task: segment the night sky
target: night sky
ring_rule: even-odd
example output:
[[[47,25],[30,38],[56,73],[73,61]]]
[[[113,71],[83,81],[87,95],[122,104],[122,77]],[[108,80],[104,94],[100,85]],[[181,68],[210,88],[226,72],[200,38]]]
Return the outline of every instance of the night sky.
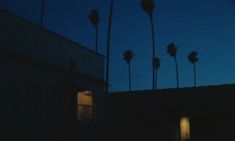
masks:
[[[179,68],[179,81],[180,87],[188,87],[193,86],[193,65],[188,62],[187,56],[190,51],[195,50],[199,53],[199,61],[197,64],[197,82],[199,86],[225,84],[235,83],[235,0],[155,0],[154,21],[155,25],[156,45],[156,54],[161,60],[161,64],[158,74],[158,88],[172,88],[176,87],[175,65],[173,58],[168,55],[166,51],[166,46],[173,41],[178,49],[177,55]],[[151,64],[152,56],[152,42],[149,16],[141,9],[140,0],[116,0],[114,6],[110,59],[110,91],[123,91],[128,90],[128,67],[126,63],[123,59],[123,52],[130,48],[134,53],[134,57],[131,63],[132,71],[132,85],[134,90],[147,89],[152,89],[152,68]],[[97,8],[100,12],[99,35],[99,52],[104,55],[106,54],[107,40],[108,16],[110,0],[45,0],[45,28],[51,30],[85,46],[94,50],[95,46],[95,29],[88,20],[87,16],[92,9]],[[0,7],[37,24],[40,22],[40,0],[0,0]]]

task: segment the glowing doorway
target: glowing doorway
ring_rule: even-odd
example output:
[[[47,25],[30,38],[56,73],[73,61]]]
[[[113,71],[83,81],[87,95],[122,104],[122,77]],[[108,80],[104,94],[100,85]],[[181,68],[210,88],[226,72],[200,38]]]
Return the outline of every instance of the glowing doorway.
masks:
[[[180,141],[188,141],[190,138],[190,125],[189,118],[187,117],[182,117],[180,120]]]

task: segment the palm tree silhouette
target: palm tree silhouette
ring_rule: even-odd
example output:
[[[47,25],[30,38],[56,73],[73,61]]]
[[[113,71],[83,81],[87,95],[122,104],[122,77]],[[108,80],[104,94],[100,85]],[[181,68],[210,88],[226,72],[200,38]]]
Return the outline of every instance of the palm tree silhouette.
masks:
[[[130,63],[133,57],[133,52],[130,50],[128,50],[124,52],[123,55],[123,59],[127,62],[128,66],[129,80],[129,90],[131,91],[132,90],[131,87],[131,74]]]
[[[156,79],[154,80],[156,81],[155,86],[156,90],[157,88],[157,82],[158,70],[160,66],[160,59],[157,57],[155,57],[152,62],[152,64],[155,68],[156,77],[155,75]]]
[[[89,19],[91,23],[95,26],[96,30],[96,42],[95,51],[98,52],[98,24],[100,19],[99,18],[99,13],[97,9],[93,9],[95,10],[91,10],[89,15],[88,16]]]
[[[193,67],[194,75],[194,87],[196,87],[196,62],[199,60],[197,56],[199,54],[195,51],[191,51],[193,52],[190,52],[188,56],[188,60],[189,60],[191,64],[192,62],[194,69]]]
[[[151,26],[152,32],[152,60],[154,60],[155,56],[155,39],[154,30],[153,15],[153,11],[155,7],[154,2],[153,4],[153,0],[142,0],[141,2],[141,6],[144,12],[145,12],[149,15],[150,19]],[[152,66],[152,86],[154,90],[155,87],[155,79],[154,66]]]
[[[178,66],[176,54],[177,54],[177,48],[176,48],[174,43],[170,43],[167,47],[167,52],[170,56],[174,58],[175,62],[176,72],[176,83],[178,89],[179,87],[179,83],[178,70]]]
[[[106,77],[105,81],[106,80],[105,95],[106,95],[106,97],[109,92],[109,66],[110,50],[110,43],[111,39],[110,41],[111,36],[112,22],[114,2],[114,0],[111,0],[110,6],[109,17],[108,29],[107,38],[107,43],[106,58],[106,75],[105,79]]]

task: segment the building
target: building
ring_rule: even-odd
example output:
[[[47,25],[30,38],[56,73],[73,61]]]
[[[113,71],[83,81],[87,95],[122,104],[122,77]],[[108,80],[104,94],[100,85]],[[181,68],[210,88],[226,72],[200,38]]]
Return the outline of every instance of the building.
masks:
[[[106,97],[104,102],[104,56],[90,50],[70,40],[20,18],[5,11],[0,10],[0,84],[0,88],[2,103],[1,118],[3,133],[0,139],[6,141],[14,141],[18,140],[31,141],[72,141],[79,140],[88,141],[99,140],[118,141],[122,140],[137,141],[159,140],[164,141],[184,141],[189,140],[193,141],[224,140],[235,140],[234,132],[235,130],[235,112],[233,109],[235,105],[234,99],[235,85],[207,86],[208,87],[150,90],[119,92],[112,93]]]
[[[53,141],[87,140],[98,139],[102,137],[103,124],[104,88],[105,84],[104,79],[104,56],[99,54],[72,41],[14,15],[2,10],[0,10],[0,76],[0,84],[2,111],[1,115],[2,126],[4,130],[4,136],[0,137],[12,141],[16,140],[41,141]]]
[[[212,86],[192,88],[167,89],[157,90],[127,91],[129,92],[116,92],[109,95],[107,99],[107,106],[106,107],[107,111],[106,117],[108,124],[106,133],[108,136],[108,140],[116,141],[121,140],[133,140],[137,141],[150,140],[173,141],[184,141],[188,140],[193,141],[209,141],[234,140],[235,138],[234,134],[235,128],[235,112],[233,109],[235,106],[234,97],[235,89],[235,85],[223,85],[219,86]]]

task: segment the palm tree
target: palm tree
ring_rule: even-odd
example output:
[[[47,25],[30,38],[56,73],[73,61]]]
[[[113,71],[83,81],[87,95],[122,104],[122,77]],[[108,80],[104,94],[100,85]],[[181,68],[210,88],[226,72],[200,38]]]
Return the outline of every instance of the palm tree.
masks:
[[[179,83],[178,70],[178,66],[176,54],[177,54],[177,48],[176,48],[174,43],[170,43],[167,47],[167,52],[170,56],[174,58],[175,62],[176,72],[176,83],[178,89],[179,87]]]
[[[123,59],[127,62],[128,66],[129,80],[129,90],[131,91],[132,90],[131,87],[131,74],[130,63],[133,57],[133,52],[130,50],[128,50],[124,52],[123,55]]]
[[[111,34],[112,24],[112,20],[113,10],[114,0],[112,0],[110,4],[109,20],[108,27],[107,41],[107,45],[106,56],[107,54],[106,59],[106,81],[105,94],[106,96],[109,92],[109,88],[108,90],[109,84],[109,64],[110,48],[110,42]]]
[[[96,43],[95,50],[97,53],[98,49],[98,24],[100,19],[99,18],[99,13],[97,9],[93,9],[95,10],[91,10],[89,15],[88,16],[89,19],[91,23],[95,26],[96,30]]]
[[[155,87],[157,90],[157,75],[158,77],[157,73],[158,75],[158,70],[160,66],[160,59],[157,57],[155,57],[152,62],[152,64],[155,68],[156,77],[155,82],[156,80]]]
[[[194,69],[193,67],[194,73],[194,87],[196,87],[196,62],[199,60],[197,56],[199,54],[195,51],[191,51],[193,52],[190,52],[188,56],[188,60],[189,60],[191,64],[192,62]]]
[[[149,15],[150,19],[151,26],[152,32],[152,61],[155,57],[155,41],[154,30],[153,15],[153,11],[155,7],[155,6],[153,2],[153,0],[142,0],[141,2],[141,6],[144,12],[145,12]],[[155,81],[154,66],[152,66],[152,86],[154,90],[155,87]]]

